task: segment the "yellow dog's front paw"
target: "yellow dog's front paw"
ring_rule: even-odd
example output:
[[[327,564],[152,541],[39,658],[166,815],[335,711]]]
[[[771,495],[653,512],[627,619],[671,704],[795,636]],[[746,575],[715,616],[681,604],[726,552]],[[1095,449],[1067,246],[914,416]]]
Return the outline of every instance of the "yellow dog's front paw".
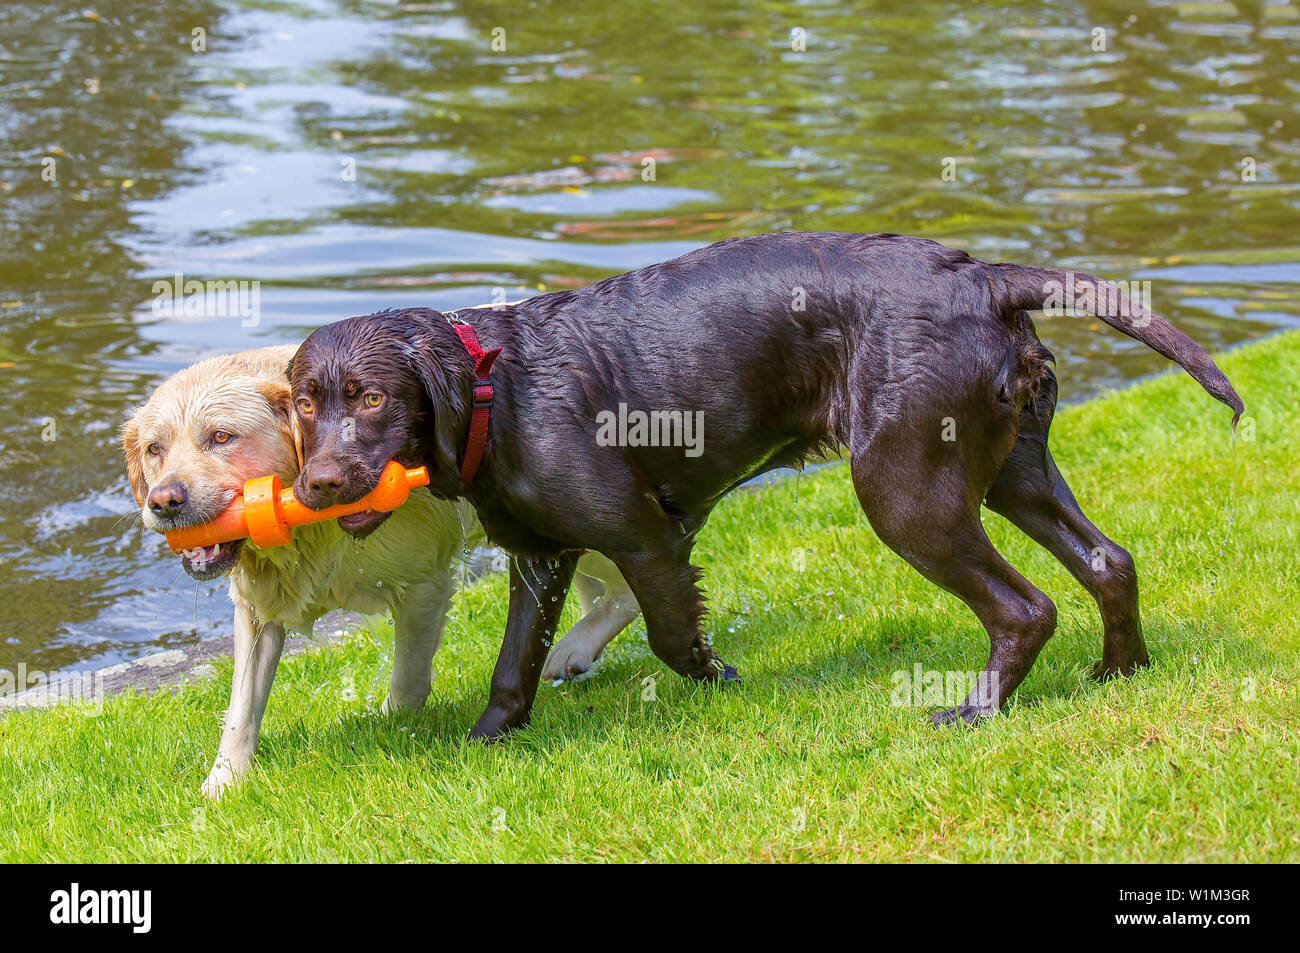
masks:
[[[230,765],[219,762],[213,766],[207,778],[200,787],[200,792],[203,796],[216,801],[239,782],[239,775]]]

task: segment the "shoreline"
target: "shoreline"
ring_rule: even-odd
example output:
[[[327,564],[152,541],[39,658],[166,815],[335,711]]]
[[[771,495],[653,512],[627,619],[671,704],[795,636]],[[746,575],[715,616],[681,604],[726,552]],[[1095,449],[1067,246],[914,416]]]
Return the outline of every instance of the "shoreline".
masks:
[[[0,697],[0,718],[15,712],[33,711],[54,707],[93,706],[112,696],[132,690],[147,694],[201,680],[215,674],[212,664],[216,659],[233,655],[234,638],[233,633],[147,654],[134,660],[83,671],[60,670],[47,682]],[[359,614],[335,609],[318,619],[311,636],[292,634],[286,636],[282,659],[342,643],[355,633],[364,620]],[[95,699],[68,699],[58,690],[61,684],[76,681],[101,682],[103,695]]]

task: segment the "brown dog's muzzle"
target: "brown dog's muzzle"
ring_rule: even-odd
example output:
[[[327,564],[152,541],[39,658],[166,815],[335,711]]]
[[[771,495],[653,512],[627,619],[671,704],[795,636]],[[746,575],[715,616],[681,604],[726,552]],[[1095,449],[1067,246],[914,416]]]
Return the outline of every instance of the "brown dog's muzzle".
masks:
[[[295,485],[295,494],[307,505],[314,509],[322,509],[345,501],[340,496],[345,486],[346,478],[343,467],[334,459],[317,459],[304,469]],[[306,494],[299,493],[299,489],[304,489]]]
[[[305,505],[316,510],[357,500],[373,489],[379,478],[360,460],[343,458],[327,452],[313,453],[294,484],[294,496]],[[389,516],[386,512],[366,511],[337,519],[338,525],[348,533],[359,538],[369,535]]]
[[[302,469],[293,485],[294,496],[306,506],[318,510],[334,505],[355,502],[375,487],[379,477],[379,471],[375,470],[358,454],[354,441],[342,440],[332,434],[308,452]]]

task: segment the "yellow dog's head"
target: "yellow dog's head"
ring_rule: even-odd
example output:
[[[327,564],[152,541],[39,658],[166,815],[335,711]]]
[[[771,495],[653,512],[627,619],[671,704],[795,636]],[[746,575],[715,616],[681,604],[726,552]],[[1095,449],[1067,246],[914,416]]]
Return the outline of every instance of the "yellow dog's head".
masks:
[[[205,522],[221,513],[250,478],[275,473],[289,486],[299,470],[286,369],[297,346],[285,345],[208,359],[181,371],[166,381],[127,419],[121,434],[130,483],[146,527],[159,533]],[[241,541],[186,552],[181,560],[186,571],[197,579],[212,578],[229,570],[238,561]]]

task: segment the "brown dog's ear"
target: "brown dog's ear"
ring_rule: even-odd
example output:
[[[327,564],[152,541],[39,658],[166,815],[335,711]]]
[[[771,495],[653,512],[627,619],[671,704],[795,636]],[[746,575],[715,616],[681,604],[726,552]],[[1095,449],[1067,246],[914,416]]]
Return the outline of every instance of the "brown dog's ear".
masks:
[[[138,429],[134,413],[125,423],[121,432],[122,447],[125,456],[130,486],[137,505],[143,506],[148,487],[143,475]]]
[[[442,314],[430,311],[410,336],[407,358],[432,406],[432,446],[425,449],[431,465],[431,488],[455,488],[458,494],[463,488],[459,471],[459,462],[468,428],[473,388],[473,369],[468,354]]]

